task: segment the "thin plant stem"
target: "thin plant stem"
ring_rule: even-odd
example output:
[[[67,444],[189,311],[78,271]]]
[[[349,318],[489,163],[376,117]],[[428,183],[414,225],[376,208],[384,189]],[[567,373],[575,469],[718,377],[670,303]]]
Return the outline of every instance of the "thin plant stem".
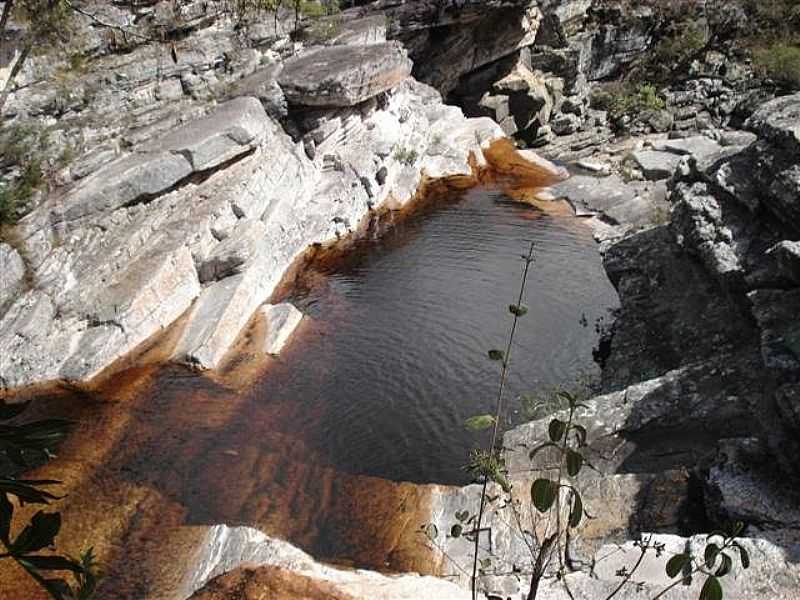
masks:
[[[517,326],[519,315],[515,312],[506,347],[506,351],[503,357],[501,373],[496,400],[495,418],[492,433],[490,449],[490,455],[494,455],[503,403],[503,398],[510,362],[512,345]],[[486,492],[489,478],[484,474],[479,510],[477,519],[471,582],[471,588],[473,600],[477,600],[477,576],[480,532],[486,503]],[[535,243],[531,242],[528,253],[525,259],[525,264],[518,297],[517,306],[521,306],[530,266],[533,261]]]

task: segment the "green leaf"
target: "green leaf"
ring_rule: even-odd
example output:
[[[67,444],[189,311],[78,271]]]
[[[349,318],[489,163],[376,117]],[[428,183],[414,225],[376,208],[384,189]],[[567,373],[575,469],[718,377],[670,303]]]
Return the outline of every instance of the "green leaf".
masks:
[[[529,452],[529,457],[532,461],[536,455],[542,450],[548,447],[552,447],[560,450],[560,447],[556,444],[552,442],[548,442],[541,444]]]
[[[573,489],[573,501],[568,521],[570,526],[574,528],[579,525],[583,515],[583,505],[581,497],[577,491]]]
[[[715,573],[716,577],[722,577],[728,574],[732,570],[733,566],[733,562],[730,556],[727,553],[723,552],[720,555],[722,559],[722,563]]]
[[[422,526],[422,530],[429,539],[433,540],[438,537],[438,527],[433,523],[428,523]]]
[[[469,511],[466,510],[462,511],[456,511],[455,516],[458,521],[463,522],[467,520],[469,516]]]
[[[480,564],[482,569],[488,569],[491,565],[491,559],[489,558],[485,558],[480,560]]]
[[[584,461],[584,458],[582,454],[571,449],[567,449],[566,461],[568,474],[572,477],[577,476],[581,469]]]
[[[720,550],[719,546],[715,544],[711,543],[706,546],[704,553],[704,558],[705,564],[708,569],[712,568],[715,563]]]
[[[701,590],[699,598],[701,600],[722,600],[723,597],[723,593],[721,585],[717,577],[709,576]]]
[[[492,427],[495,423],[495,417],[488,414],[476,415],[467,419],[464,424],[466,429],[473,432],[481,431]]]
[[[567,402],[570,406],[574,408],[578,399],[571,393],[564,390],[560,390],[556,392],[556,396]]]
[[[451,528],[450,534],[452,538],[457,538],[461,537],[461,536],[463,529],[462,525],[458,524],[454,524]]]
[[[23,567],[36,582],[48,592],[53,600],[66,600],[72,597],[72,592],[66,581],[60,578],[46,578],[41,575],[38,570],[25,565],[21,563]]]
[[[572,429],[575,431],[577,438],[579,447],[583,447],[586,446],[587,436],[587,431],[585,427],[581,425],[572,425]]]
[[[495,349],[492,349],[488,351],[488,355],[491,360],[496,361],[502,361],[504,357],[504,355],[503,351]]]
[[[0,400],[0,420],[4,421],[12,419],[22,413],[28,406],[30,402],[18,403],[6,403],[5,400]]]
[[[543,513],[549,510],[555,501],[559,489],[558,484],[548,479],[541,478],[534,481],[531,487],[531,494],[532,502],[539,512]]]
[[[53,545],[55,536],[57,535],[61,527],[61,517],[60,513],[46,513],[42,511],[38,511],[31,520],[30,525],[26,526],[16,539],[12,544],[12,551],[16,554],[25,554],[37,551]]]
[[[668,561],[666,565],[666,573],[668,577],[673,578],[680,574],[691,559],[690,555],[687,553],[683,553],[672,556]]]
[[[564,435],[566,431],[567,424],[559,419],[553,419],[550,423],[548,429],[549,437],[552,442],[559,442]]]
[[[737,542],[733,542],[733,546],[738,550],[743,568],[745,569],[749,568],[750,564],[750,560],[749,555],[746,549]]]
[[[77,573],[83,572],[82,566],[65,557],[59,556],[34,556],[26,555],[24,558],[18,559],[20,563],[26,563],[36,569],[41,570],[71,571]]]
[[[528,308],[523,305],[509,305],[509,311],[517,317],[521,317],[528,313]]]
[[[49,500],[56,500],[61,498],[44,490],[36,489],[40,485],[48,485],[59,484],[60,482],[52,480],[18,480],[0,477],[0,494],[6,494],[16,496],[22,503],[43,504],[49,504]]]

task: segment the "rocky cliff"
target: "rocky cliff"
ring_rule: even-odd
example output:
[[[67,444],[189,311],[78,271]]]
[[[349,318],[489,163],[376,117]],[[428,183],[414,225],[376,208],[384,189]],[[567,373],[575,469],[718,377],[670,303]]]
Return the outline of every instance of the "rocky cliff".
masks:
[[[652,10],[623,13],[591,0],[378,1],[296,27],[289,13],[240,25],[193,1],[179,4],[177,16],[158,2],[141,8],[94,3],[91,13],[114,29],[80,18],[73,55],[31,58],[7,101],[4,127],[14,128],[14,140],[48,139],[0,159],[3,181],[13,185],[33,151],[42,153],[49,179],[31,197],[32,210],[0,241],[0,387],[10,390],[52,381],[86,384],[158,347],[157,358],[212,369],[224,365],[254,317],[270,322],[260,347],[275,353],[299,319],[290,307],[269,304],[280,279],[308,246],[345,238],[380,211],[405,207],[431,179],[470,181],[482,167],[512,168],[490,150],[492,142],[510,135],[568,163],[575,176],[555,189],[596,229],[606,270],[623,303],[597,353],[603,364],[602,388],[582,414],[596,471],[583,481],[586,509],[597,513],[573,539],[574,563],[567,578],[577,598],[612,591],[620,570],[636,560],[636,536],[653,532],[669,552],[704,551],[707,532],[728,520],[742,520],[754,568],[733,574],[726,598],[795,598],[800,585],[797,499],[791,488],[797,474],[800,283],[800,95],[777,98],[745,69],[720,79],[714,55],[698,66],[698,76],[664,90],[665,105],[624,126],[638,138],[618,140],[607,113],[589,104],[593,84],[619,75],[652,45]],[[393,561],[449,580],[407,575],[394,577],[324,566],[296,548],[253,529],[204,524],[167,568],[148,565],[148,583],[134,582],[142,597],[255,598],[261,596],[353,598],[465,598],[472,544],[447,538],[443,550],[418,544],[418,525],[429,521],[446,533],[456,512],[477,503],[480,489],[431,486],[397,496],[406,513],[385,541],[387,554],[365,562]],[[109,529],[108,551],[126,540],[163,552],[147,540],[162,525],[135,517],[139,509],[173,502],[145,487],[122,481],[103,494],[107,514],[73,510],[78,540],[96,519]],[[492,597],[519,597],[526,589],[530,557],[502,507],[487,511],[494,546],[480,556],[496,563],[482,575],[481,588]],[[534,475],[525,448],[547,439],[546,419],[517,427],[505,435],[506,461],[517,499],[524,501]],[[641,573],[641,590],[664,587],[663,560],[652,560]],[[90,497],[103,487],[76,466],[71,481],[78,497]],[[549,576],[539,597],[566,598],[562,582]],[[165,31],[167,44],[145,41],[153,27]],[[697,594],[698,582],[667,597]],[[98,450],[83,462],[100,463],[108,457]],[[241,505],[257,504],[257,489]]]

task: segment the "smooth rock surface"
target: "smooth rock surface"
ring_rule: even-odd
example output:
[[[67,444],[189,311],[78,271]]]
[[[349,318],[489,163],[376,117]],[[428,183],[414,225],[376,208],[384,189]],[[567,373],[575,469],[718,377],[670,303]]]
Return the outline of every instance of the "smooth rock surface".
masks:
[[[263,343],[263,351],[268,354],[278,355],[289,340],[303,318],[303,313],[288,302],[275,305],[265,305],[259,311],[266,323],[267,328]]]
[[[632,153],[632,159],[641,170],[645,178],[649,180],[657,180],[669,178],[675,170],[681,159],[679,156],[670,152],[662,152],[651,150],[640,150]]]
[[[9,245],[4,243],[0,243],[0,310],[8,302],[12,301],[19,292],[24,283],[25,275],[25,267],[23,259],[16,250]]]
[[[317,49],[287,61],[278,78],[279,83],[290,103],[305,106],[353,106],[390,89],[410,75],[412,66],[402,46],[395,42],[357,46],[332,46]]]
[[[439,600],[466,600],[472,597],[469,591],[445,580],[411,574],[388,576],[372,571],[339,569],[316,562],[312,557],[286,542],[269,537],[258,531],[247,527],[230,527],[219,525],[209,529],[201,554],[196,560],[197,568],[184,583],[185,594],[197,600],[220,597],[213,595],[215,587],[226,585],[222,580],[216,580],[206,590],[191,596],[194,591],[200,590],[213,578],[244,565],[250,568],[264,566],[282,568],[292,573],[325,585],[321,590],[335,593],[342,600],[418,600],[422,598],[435,598]],[[265,598],[264,591],[251,587],[252,592],[239,597],[245,599]]]

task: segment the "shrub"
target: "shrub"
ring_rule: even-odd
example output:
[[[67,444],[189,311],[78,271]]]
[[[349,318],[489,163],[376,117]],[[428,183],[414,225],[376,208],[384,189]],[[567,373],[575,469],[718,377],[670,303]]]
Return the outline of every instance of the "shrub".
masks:
[[[636,116],[646,111],[663,110],[666,106],[664,100],[659,96],[655,87],[651,84],[644,84],[637,86],[627,83],[611,83],[594,90],[591,97],[592,107],[608,111],[612,121],[624,116]]]
[[[754,65],[759,72],[765,76],[788,88],[795,89],[800,89],[800,47],[781,43],[777,43],[770,46],[756,50],[754,54]]]
[[[397,161],[409,166],[414,164],[418,157],[418,153],[414,149],[410,149],[403,147],[397,147],[394,153],[394,157]]]

